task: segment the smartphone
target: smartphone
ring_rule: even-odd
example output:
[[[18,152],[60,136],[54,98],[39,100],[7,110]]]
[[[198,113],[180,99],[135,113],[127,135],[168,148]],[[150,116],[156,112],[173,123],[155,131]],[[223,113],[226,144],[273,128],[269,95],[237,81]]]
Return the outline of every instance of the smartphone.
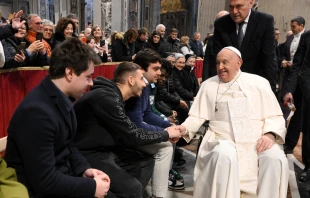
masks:
[[[43,37],[43,34],[41,32],[37,32],[36,36],[36,40],[38,40],[42,41]]]
[[[105,46],[105,40],[100,40],[100,47]]]
[[[26,47],[26,42],[21,42],[19,46],[18,45],[17,53],[20,54],[21,54],[21,51],[24,51]]]

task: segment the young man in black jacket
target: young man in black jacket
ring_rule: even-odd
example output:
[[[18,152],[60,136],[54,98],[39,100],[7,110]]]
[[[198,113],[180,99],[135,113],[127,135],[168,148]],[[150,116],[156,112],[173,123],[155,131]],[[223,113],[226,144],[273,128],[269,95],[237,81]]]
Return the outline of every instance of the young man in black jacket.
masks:
[[[17,176],[20,182],[26,186],[29,192],[31,198],[63,198],[72,197],[79,198],[104,197],[115,197],[106,194],[110,185],[110,178],[104,173],[96,169],[92,169],[90,165],[77,149],[73,143],[73,139],[76,133],[77,125],[72,100],[77,99],[84,93],[88,86],[93,84],[91,77],[94,71],[94,64],[98,64],[99,60],[97,54],[76,38],[70,38],[63,43],[57,46],[53,53],[50,61],[49,76],[45,77],[40,84],[29,93],[20,104],[15,111],[10,121],[8,129],[8,139],[5,158],[9,167],[16,169]]]
[[[166,142],[170,138],[176,138],[181,135],[173,126],[164,130],[154,132],[139,128],[127,117],[124,108],[124,102],[130,98],[140,96],[145,85],[143,78],[143,72],[138,64],[124,62],[117,67],[114,73],[114,82],[98,76],[94,81],[94,85],[89,92],[84,95],[74,106],[78,122],[78,132],[76,138],[76,145],[88,160],[92,166],[105,171],[111,177],[111,185],[110,189],[116,196],[141,198],[143,191],[152,175],[154,166],[154,162],[151,155],[157,155],[156,145],[162,145],[167,147],[167,151],[172,153],[172,147],[170,142]],[[154,146],[153,152],[145,152],[141,153],[136,150],[143,146]],[[156,189],[155,192],[159,190],[156,185],[156,180],[152,179],[152,187]],[[163,158],[170,165],[171,155]]]

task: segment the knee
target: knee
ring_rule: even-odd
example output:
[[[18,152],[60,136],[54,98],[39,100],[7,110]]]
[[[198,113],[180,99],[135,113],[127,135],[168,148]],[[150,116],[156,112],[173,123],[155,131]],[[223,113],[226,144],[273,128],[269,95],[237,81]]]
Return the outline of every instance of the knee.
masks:
[[[284,152],[280,147],[280,145],[275,144],[273,147],[268,150],[267,150],[260,154],[259,158],[259,162],[260,164],[265,163],[269,165],[274,165],[270,167],[272,167],[277,166],[275,165],[282,166],[288,163],[287,160],[286,156],[285,156]]]
[[[224,162],[230,164],[237,163],[237,154],[236,150],[232,149],[232,150],[225,148],[219,148],[221,147],[214,149],[212,152],[212,156],[218,159],[219,160],[221,160],[224,164]]]
[[[169,142],[164,142],[160,144],[162,145],[161,146],[158,150],[157,154],[161,156],[164,156],[162,155],[166,156],[169,155],[167,156],[171,155],[172,157],[173,153],[173,147],[171,143]]]
[[[133,178],[130,180],[124,181],[124,184],[122,188],[123,189],[121,194],[125,197],[142,197],[143,190],[144,190],[141,183],[137,180],[138,179]],[[131,185],[128,185],[129,184]]]

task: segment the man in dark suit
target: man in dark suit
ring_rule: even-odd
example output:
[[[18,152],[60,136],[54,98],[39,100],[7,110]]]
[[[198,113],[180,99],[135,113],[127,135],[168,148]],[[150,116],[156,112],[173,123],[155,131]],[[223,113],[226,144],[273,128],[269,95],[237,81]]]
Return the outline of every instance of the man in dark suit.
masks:
[[[302,126],[301,126],[303,134],[302,141],[302,160],[305,165],[305,168],[301,174],[299,180],[302,181],[307,181],[310,177],[310,126],[310,85],[309,87],[310,81],[310,31],[307,31],[301,35],[301,36],[298,48],[294,56],[292,69],[291,69],[286,86],[287,94],[283,97],[284,104],[285,102],[292,103],[293,101],[293,96],[299,86],[302,93],[302,107],[301,112],[302,116]]]
[[[228,46],[233,46],[239,49],[241,52],[243,59],[242,71],[259,75],[264,77],[269,81],[273,91],[275,92],[276,86],[277,63],[276,60],[275,50],[273,17],[270,15],[256,11],[251,9],[254,2],[254,0],[229,0],[229,15],[224,16],[216,20],[214,25],[215,29],[214,34],[213,52],[215,57],[222,48]]]
[[[297,50],[300,39],[305,30],[305,19],[300,16],[291,19],[291,29],[293,34],[288,37],[286,41],[283,45],[283,50],[281,66],[281,74],[283,90],[281,94],[282,98],[287,91],[285,87],[285,82],[286,84],[293,62],[294,56]],[[301,128],[301,120],[302,98],[302,94],[299,87],[297,85],[294,95],[294,103],[296,110],[290,121],[287,132],[285,143],[285,152],[288,154],[292,154],[294,148],[298,142],[300,134]],[[289,108],[283,108],[283,113],[286,120],[290,112]]]
[[[20,104],[15,111],[10,121],[8,129],[8,138],[5,158],[9,167],[15,168],[19,181],[27,187],[31,198],[45,198],[56,197],[60,198],[71,197],[88,198],[105,196],[109,189],[110,183],[109,177],[101,171],[95,169],[91,169],[87,161],[80,153],[72,142],[76,132],[77,124],[72,102],[71,99],[77,99],[84,93],[88,86],[93,84],[92,79],[92,75],[94,71],[94,63],[100,63],[99,56],[86,45],[76,38],[71,38],[56,47],[51,57],[50,61],[49,76],[45,77],[40,84],[29,93]]]

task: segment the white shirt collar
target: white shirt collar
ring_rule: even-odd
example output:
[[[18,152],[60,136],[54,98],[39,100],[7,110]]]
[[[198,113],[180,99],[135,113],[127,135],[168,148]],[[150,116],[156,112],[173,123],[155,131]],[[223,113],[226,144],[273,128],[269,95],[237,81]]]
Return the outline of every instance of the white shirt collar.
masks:
[[[149,86],[149,82],[148,81],[144,76],[143,79],[147,86],[148,84]]]
[[[302,31],[295,35],[293,36],[296,37],[301,37],[299,36],[305,32],[305,27]]]

